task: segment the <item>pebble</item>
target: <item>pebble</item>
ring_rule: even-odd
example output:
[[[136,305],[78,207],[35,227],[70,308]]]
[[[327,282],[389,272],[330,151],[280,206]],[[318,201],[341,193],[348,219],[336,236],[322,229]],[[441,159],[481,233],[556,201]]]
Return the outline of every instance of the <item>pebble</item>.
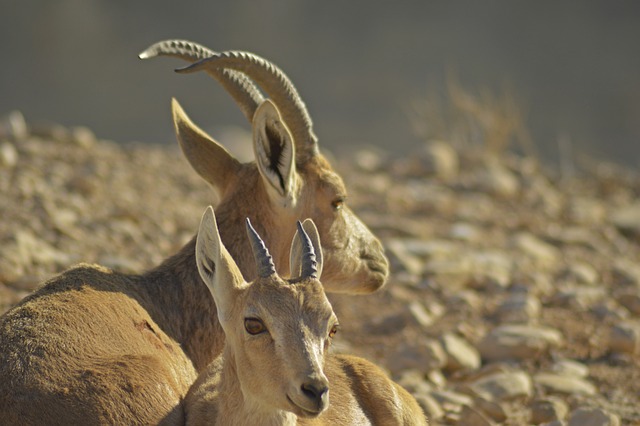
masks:
[[[523,232],[516,235],[513,240],[514,245],[526,255],[531,257],[538,263],[544,266],[549,266],[555,264],[560,257],[560,253],[558,249],[550,244],[548,244],[532,234],[525,232]]]
[[[640,236],[640,202],[636,202],[636,203],[616,210],[610,217],[610,222],[624,233],[635,236]]]
[[[432,175],[445,181],[449,181],[456,177],[459,171],[459,161],[457,152],[449,143],[441,141],[431,141],[423,145],[419,155],[423,169],[423,174]]]
[[[444,367],[446,363],[447,359],[446,355],[440,343],[433,339],[421,339],[421,340],[410,342],[405,342],[398,346],[394,352],[389,358],[388,367],[392,372],[400,372],[404,370],[411,369],[426,372]]]
[[[507,418],[507,414],[504,408],[499,403],[492,401],[487,400],[479,397],[474,399],[474,407],[481,411],[492,419],[498,422],[504,422]]]
[[[448,390],[434,390],[428,393],[447,411],[459,411],[462,406],[466,405],[471,406],[473,403],[473,399],[467,395],[461,393]]]
[[[522,397],[530,397],[533,393],[533,385],[530,377],[525,371],[515,371],[494,373],[480,378],[464,386],[464,389],[473,395],[491,401],[495,401],[510,400]]]
[[[531,422],[536,425],[541,423],[550,422],[558,420],[563,420],[566,416],[569,410],[568,403],[557,397],[551,396],[534,400],[531,405]]]
[[[423,410],[428,419],[432,422],[441,419],[444,415],[444,411],[436,399],[427,394],[421,393],[419,394],[414,394],[415,399]]]
[[[551,371],[557,374],[561,375],[574,377],[585,378],[589,375],[589,368],[584,364],[573,360],[567,359],[555,361],[551,368]]]
[[[458,422],[456,422],[456,426],[492,426],[496,424],[480,411],[470,406],[466,405],[462,407],[462,408]]]
[[[520,184],[516,176],[504,166],[496,161],[488,161],[484,170],[478,173],[478,184],[481,189],[489,193],[504,197],[511,197],[517,194],[520,188]]]
[[[584,284],[593,285],[597,284],[599,277],[598,273],[594,267],[586,263],[580,262],[575,262],[568,265],[565,271],[565,278],[569,281],[574,282],[580,284]]]
[[[477,349],[471,345],[468,341],[463,338],[452,333],[446,333],[441,337],[442,346],[447,356],[447,361],[445,368],[450,371],[467,370],[474,370],[480,367],[481,363],[480,355]]]
[[[620,322],[611,328],[609,336],[609,346],[612,351],[631,354],[633,355],[640,354],[640,321],[629,320],[629,321]]]
[[[640,316],[640,292],[635,290],[628,290],[618,295],[616,299],[620,305],[624,306],[628,311],[637,316]]]
[[[393,271],[404,271],[414,275],[421,275],[424,266],[422,260],[409,252],[404,241],[397,239],[390,239],[385,242],[385,251],[390,263],[390,265]]]
[[[568,426],[620,426],[620,419],[615,415],[608,412],[602,409],[593,407],[580,407],[573,411],[569,417]]]
[[[562,394],[595,395],[597,391],[594,385],[583,378],[575,377],[552,373],[539,373],[534,375],[534,380],[535,384],[543,387],[550,392]]]
[[[509,296],[498,308],[496,313],[501,322],[518,323],[526,323],[539,317],[541,308],[540,302],[538,298],[532,295],[516,293]]]
[[[2,142],[0,145],[0,165],[9,168],[14,167],[18,162],[18,157],[19,159],[18,153],[14,145],[8,142]]]
[[[606,289],[601,287],[583,286],[572,286],[559,290],[552,299],[552,303],[562,306],[568,306],[578,309],[585,310],[606,297]]]
[[[563,341],[561,333],[554,329],[546,327],[529,325],[504,325],[495,328],[484,337],[477,346],[483,359],[489,361],[509,359],[533,359],[545,355],[550,349],[561,345]]]

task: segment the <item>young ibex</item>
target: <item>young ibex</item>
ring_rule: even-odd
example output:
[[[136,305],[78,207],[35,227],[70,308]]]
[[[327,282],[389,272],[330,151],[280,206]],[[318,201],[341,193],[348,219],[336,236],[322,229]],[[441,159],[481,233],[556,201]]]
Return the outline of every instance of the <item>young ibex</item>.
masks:
[[[0,424],[153,424],[164,418],[168,422],[182,417],[178,403],[196,377],[222,350],[225,336],[217,320],[216,307],[196,268],[195,238],[178,253],[144,275],[124,275],[93,265],[81,265],[60,274],[0,318]],[[326,290],[365,294],[383,286],[389,268],[380,243],[344,204],[346,194],[342,181],[319,152],[308,115],[292,84],[277,67],[252,55],[236,53],[216,54],[193,43],[170,41],[154,45],[140,56],[174,55],[195,63],[191,69],[204,69],[217,78],[234,97],[252,122],[256,163],[240,164],[221,146],[191,123],[175,101],[172,106],[179,144],[194,169],[219,192],[221,201],[217,208],[222,238],[247,280],[255,278],[256,271],[244,233],[244,217],[250,217],[270,245],[280,265],[288,265],[288,247],[293,235],[293,225],[297,219],[311,217],[318,224],[319,232],[328,247],[325,258]],[[263,99],[251,79],[261,84],[273,101]]]
[[[247,232],[252,245],[258,272],[258,278],[250,284],[246,282],[219,237],[213,210],[210,206],[203,215],[196,243],[196,259],[200,275],[209,288],[218,308],[218,317],[227,338],[223,354],[214,361],[192,386],[184,402],[187,425],[368,425],[427,425],[426,418],[415,400],[408,392],[392,381],[375,365],[361,358],[326,353],[338,328],[338,321],[319,281],[323,266],[320,238],[312,221],[298,222],[298,232],[291,249],[291,279],[279,278],[267,248],[247,219]]]

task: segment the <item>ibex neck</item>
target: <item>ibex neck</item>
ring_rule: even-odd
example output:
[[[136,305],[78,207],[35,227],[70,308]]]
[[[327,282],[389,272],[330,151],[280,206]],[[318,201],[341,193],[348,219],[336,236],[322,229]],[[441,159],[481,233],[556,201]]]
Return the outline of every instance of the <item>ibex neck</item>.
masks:
[[[149,311],[153,318],[164,331],[181,345],[186,354],[192,361],[196,369],[199,373],[216,357],[221,353],[224,346],[224,334],[218,322],[216,307],[212,297],[204,282],[200,279],[195,259],[195,237],[175,255],[167,259],[157,267],[146,273],[143,280],[148,287]]]
[[[251,398],[251,396],[243,394],[237,371],[242,367],[237,365],[235,357],[230,347],[226,346],[223,355],[223,364],[219,384],[219,393],[220,397],[218,411],[219,419],[225,419],[224,425],[253,425],[276,426],[293,426],[297,424],[297,417],[293,413],[266,406]]]

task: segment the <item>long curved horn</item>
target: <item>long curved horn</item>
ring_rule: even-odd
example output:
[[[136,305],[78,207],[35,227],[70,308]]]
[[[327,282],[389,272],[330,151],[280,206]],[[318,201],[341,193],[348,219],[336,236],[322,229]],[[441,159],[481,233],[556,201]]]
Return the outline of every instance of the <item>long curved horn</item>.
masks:
[[[256,263],[257,273],[258,277],[265,278],[270,276],[276,273],[275,267],[271,256],[263,241],[252,226],[248,217],[246,223],[247,233],[250,240],[252,249]]]
[[[220,68],[207,68],[207,73],[217,80],[233,98],[249,121],[252,122],[256,109],[262,102],[264,98],[257,86],[244,74],[240,72],[228,69]],[[146,59],[161,56],[166,56],[175,57],[193,63],[215,55],[217,53],[205,47],[194,42],[183,40],[173,39],[159,42],[152,45],[138,55],[140,59]]]
[[[310,238],[304,229],[300,221],[297,221],[297,226],[299,238],[302,246],[301,254],[302,258],[301,263],[301,270],[300,279],[303,280],[309,278],[318,279],[318,271],[316,259],[315,250]]]
[[[242,72],[259,84],[267,95],[273,100],[285,119],[292,133],[296,146],[296,154],[299,160],[304,161],[318,153],[317,138],[312,129],[312,121],[305,105],[291,81],[277,66],[265,59],[251,53],[240,51],[226,51],[204,58],[185,67],[176,70],[176,72],[193,72],[204,70],[227,68]]]

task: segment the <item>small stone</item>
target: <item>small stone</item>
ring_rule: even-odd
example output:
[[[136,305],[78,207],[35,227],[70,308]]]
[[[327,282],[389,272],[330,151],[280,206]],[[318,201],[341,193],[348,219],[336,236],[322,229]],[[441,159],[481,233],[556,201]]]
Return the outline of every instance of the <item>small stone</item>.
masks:
[[[533,295],[515,293],[509,296],[498,308],[497,315],[502,322],[517,323],[526,323],[538,317],[539,317],[541,306],[540,301]]]
[[[483,359],[490,361],[509,359],[534,359],[544,355],[552,348],[561,345],[563,341],[562,336],[559,331],[547,327],[527,325],[503,325],[495,328],[482,339],[477,346]]]
[[[423,410],[427,418],[431,421],[436,421],[440,419],[444,416],[444,411],[436,399],[431,396],[427,394],[419,393],[421,394],[414,395],[415,399]]]
[[[551,370],[555,373],[561,375],[574,377],[585,378],[589,375],[589,368],[584,364],[574,360],[564,359],[556,362],[552,365]]]
[[[517,234],[514,238],[514,245],[525,254],[533,258],[538,263],[545,265],[555,264],[560,256],[559,250],[555,247],[541,240],[537,237],[531,234],[522,232],[524,233]]]
[[[0,166],[3,166],[9,168],[13,167],[17,164],[18,160],[18,153],[14,145],[8,142],[2,142],[0,145]]]
[[[456,411],[456,406],[459,410],[463,405],[472,405],[473,401],[471,397],[457,392],[445,390],[434,390],[429,393],[445,410],[450,411]]]
[[[522,397],[528,397],[532,395],[533,389],[531,378],[525,371],[511,371],[509,372],[501,372],[484,376],[465,386],[465,389],[475,396],[491,401],[495,401],[510,400]]]
[[[589,382],[581,378],[562,375],[551,373],[539,373],[534,376],[534,382],[538,385],[543,387],[549,391],[562,394],[569,394],[592,395],[596,394],[596,387]]]
[[[82,126],[73,127],[70,131],[71,133],[71,140],[83,148],[87,149],[93,147],[97,141],[96,137],[92,130],[87,127]]]
[[[456,425],[459,426],[492,426],[496,424],[480,411],[467,405],[464,405],[460,413],[460,417]]]
[[[474,347],[463,338],[451,333],[445,333],[441,339],[442,345],[447,357],[446,369],[450,371],[465,370],[474,370],[480,367],[481,362],[479,353],[475,347]]]
[[[393,372],[398,372],[409,369],[413,369],[425,372],[442,368],[446,362],[446,355],[441,345],[438,341],[431,339],[425,339],[412,342],[405,342],[398,346],[395,351],[390,357],[388,364],[388,368]]]
[[[423,263],[421,259],[409,252],[404,241],[399,239],[390,239],[385,242],[385,248],[386,254],[389,259],[390,264],[393,271],[404,271],[414,275],[420,275],[424,267]]]
[[[630,320],[628,321],[620,322],[611,328],[609,336],[609,346],[612,351],[631,354],[640,354],[640,321],[634,321]]]
[[[455,223],[451,228],[449,233],[450,237],[461,241],[472,242],[480,240],[481,233],[479,229],[475,226],[471,224],[467,223]]]
[[[616,210],[610,217],[610,222],[622,232],[628,235],[636,236],[640,236],[640,202],[636,203]]]
[[[580,407],[573,411],[569,417],[568,426],[620,426],[620,421],[617,415],[608,413],[605,409],[591,407]]]
[[[459,168],[459,164],[458,155],[454,148],[448,143],[440,141],[431,141],[423,145],[419,154],[425,174],[433,175],[446,181],[453,179],[458,174]]]
[[[413,320],[421,327],[425,328],[431,325],[434,320],[433,316],[429,314],[423,305],[419,302],[416,301],[409,304],[408,310]]]
[[[384,153],[378,149],[371,147],[366,147],[368,148],[361,149],[356,152],[353,157],[353,160],[360,170],[367,172],[374,172],[380,170],[383,165],[385,161],[384,157]]]
[[[640,292],[636,291],[625,291],[617,296],[616,300],[630,312],[636,316],[640,316]]]
[[[20,111],[14,110],[1,120],[0,125],[0,137],[5,136],[17,141],[26,139],[29,135],[29,129],[23,115]]]
[[[533,424],[537,424],[559,420],[563,420],[567,415],[569,408],[566,402],[559,398],[555,397],[546,397],[533,401],[531,408],[531,421]]]
[[[575,282],[579,284],[585,284],[592,285],[596,284],[599,278],[598,273],[595,268],[588,264],[579,262],[569,264],[565,272],[566,278],[570,281]]]
[[[499,422],[503,422],[507,420],[507,414],[504,409],[499,403],[481,398],[474,398],[474,407],[476,408],[488,416],[493,420]]]
[[[583,286],[572,286],[559,290],[552,300],[556,304],[562,306],[568,306],[585,310],[607,297],[606,290],[604,287],[594,287],[581,285]]]
[[[520,189],[520,183],[515,175],[505,167],[497,161],[488,161],[484,169],[478,174],[478,183],[481,189],[489,193],[505,197],[510,197],[516,195]]]

